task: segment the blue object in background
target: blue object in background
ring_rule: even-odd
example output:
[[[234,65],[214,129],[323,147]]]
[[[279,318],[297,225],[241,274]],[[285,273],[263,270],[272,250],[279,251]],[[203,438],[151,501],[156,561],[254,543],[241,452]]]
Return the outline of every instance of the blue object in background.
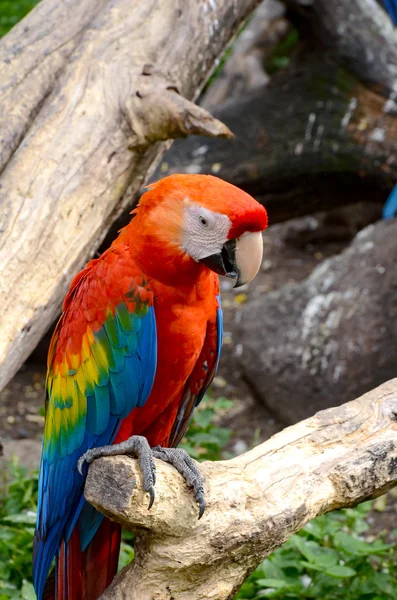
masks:
[[[384,219],[386,219],[394,217],[397,211],[397,185],[395,185],[387,199],[385,205],[384,204],[382,215]]]
[[[388,13],[394,25],[397,26],[397,0],[383,0],[384,5],[385,9]]]
[[[385,219],[394,217],[397,212],[397,185],[392,190],[384,206],[382,215]],[[397,26],[397,0],[383,0],[384,6],[390,17],[394,25]]]

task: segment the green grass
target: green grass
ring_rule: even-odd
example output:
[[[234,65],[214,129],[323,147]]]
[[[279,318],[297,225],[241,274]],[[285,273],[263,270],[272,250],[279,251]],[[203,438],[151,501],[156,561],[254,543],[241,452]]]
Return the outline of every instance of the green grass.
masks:
[[[213,400],[207,395],[194,413],[191,422],[184,438],[179,446],[187,451],[191,457],[199,461],[208,460],[220,460],[224,458],[229,458],[230,454],[226,453],[224,449],[232,433],[230,429],[220,427],[215,424],[216,418],[218,414],[228,410],[234,403],[224,398],[220,398]]]
[[[0,0],[0,37],[4,36],[7,32],[31,10],[40,0]]]

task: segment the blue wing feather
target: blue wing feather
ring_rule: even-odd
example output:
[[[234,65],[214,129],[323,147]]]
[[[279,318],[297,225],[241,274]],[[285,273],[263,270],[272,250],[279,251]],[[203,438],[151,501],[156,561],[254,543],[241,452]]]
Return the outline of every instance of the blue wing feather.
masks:
[[[91,384],[88,369],[85,373],[86,395],[79,390],[78,397],[83,409],[86,401],[86,415],[73,425],[67,421],[72,400],[60,402],[62,424],[59,437],[53,436],[43,447],[39,481],[38,514],[34,548],[33,572],[35,589],[39,600],[42,596],[49,569],[62,539],[68,541],[77,522],[79,523],[81,546],[84,551],[97,531],[104,517],[85,501],[83,493],[87,467],[81,477],[77,470],[77,462],[81,455],[90,448],[111,444],[115,438],[121,422],[135,407],[144,405],[149,395],[155,378],[157,355],[157,343],[154,307],[149,307],[146,313],[141,316],[128,312],[124,304],[113,320],[106,321],[105,325],[95,336],[96,342],[106,348],[109,368],[106,374],[98,366],[101,359],[98,348],[92,353],[98,368],[96,381]],[[49,383],[49,402],[54,400],[51,396],[54,387]]]

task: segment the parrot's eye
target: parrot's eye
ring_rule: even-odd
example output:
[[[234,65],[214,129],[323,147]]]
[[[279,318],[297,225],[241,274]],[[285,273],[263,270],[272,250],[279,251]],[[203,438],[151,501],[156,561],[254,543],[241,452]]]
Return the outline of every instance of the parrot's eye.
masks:
[[[209,226],[209,220],[205,217],[201,215],[199,216],[199,220],[202,226],[206,228]]]

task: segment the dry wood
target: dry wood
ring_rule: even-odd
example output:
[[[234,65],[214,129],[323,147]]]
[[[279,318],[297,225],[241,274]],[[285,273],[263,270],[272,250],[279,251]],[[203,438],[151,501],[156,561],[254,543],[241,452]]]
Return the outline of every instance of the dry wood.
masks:
[[[209,76],[216,61],[242,22],[257,5],[259,0],[178,0],[171,2],[164,0],[42,0],[38,6],[0,42],[0,274],[0,389],[8,381],[29,354],[59,311],[61,300],[72,277],[93,253],[118,215],[127,207],[168,145],[159,141],[194,133],[229,137],[228,129],[184,98],[194,99]]]
[[[156,500],[152,509],[147,511],[148,499],[143,492],[140,472],[135,460],[123,456],[97,460],[90,466],[85,492],[87,499],[102,512],[137,533],[135,561],[123,570],[103,596],[102,600],[223,600],[232,598],[246,576],[259,562],[315,516],[337,508],[353,506],[362,501],[382,494],[397,483],[397,378],[353,401],[340,407],[320,412],[313,417],[283,431],[249,452],[229,461],[201,463],[200,468],[204,478],[207,508],[203,518],[197,521],[198,509],[190,493],[179,474],[169,465],[157,461]]]

